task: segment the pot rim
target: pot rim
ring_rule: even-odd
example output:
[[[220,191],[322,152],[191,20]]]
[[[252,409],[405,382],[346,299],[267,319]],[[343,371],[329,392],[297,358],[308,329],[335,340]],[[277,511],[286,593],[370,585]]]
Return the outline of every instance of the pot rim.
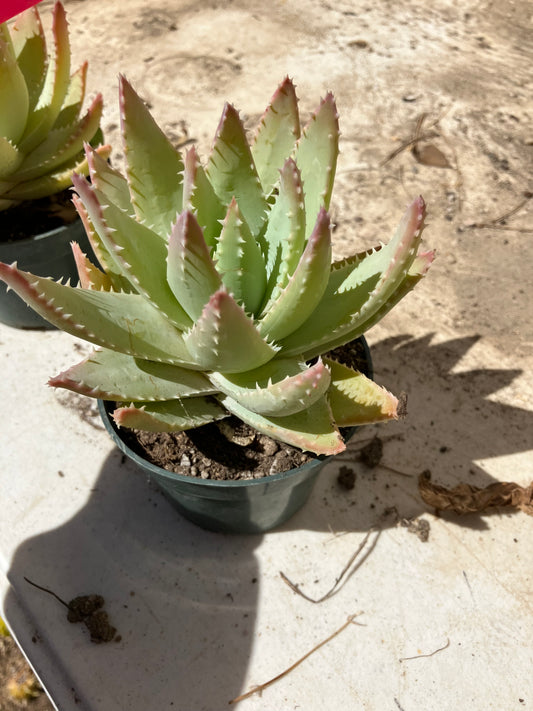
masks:
[[[0,240],[0,245],[4,244],[7,245],[21,245],[30,244],[45,239],[55,239],[61,232],[70,231],[74,228],[77,232],[84,231],[83,224],[78,216],[76,219],[71,222],[61,225],[45,232],[41,232],[15,239]]]

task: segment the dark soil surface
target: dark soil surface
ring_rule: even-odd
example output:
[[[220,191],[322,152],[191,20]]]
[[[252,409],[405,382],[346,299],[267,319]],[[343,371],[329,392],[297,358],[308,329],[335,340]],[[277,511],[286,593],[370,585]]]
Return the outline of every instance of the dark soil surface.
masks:
[[[135,452],[155,465],[182,475],[217,480],[243,480],[263,477],[297,468],[314,457],[310,454],[261,434],[233,416],[218,422],[208,424],[193,430],[174,433],[159,433],[134,430],[121,430],[120,435]],[[361,341],[354,341],[330,352],[328,356],[370,375],[366,351]]]
[[[154,464],[179,474],[207,479],[224,480],[233,480],[259,478],[296,468],[310,460],[312,456],[260,434],[235,418],[228,418],[218,423],[211,423],[195,430],[175,433],[133,432],[127,438],[129,446],[139,454]]]

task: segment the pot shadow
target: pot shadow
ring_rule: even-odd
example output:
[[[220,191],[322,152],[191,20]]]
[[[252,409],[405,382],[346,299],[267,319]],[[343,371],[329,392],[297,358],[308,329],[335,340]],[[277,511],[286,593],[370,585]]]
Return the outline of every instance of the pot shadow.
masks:
[[[25,651],[39,673],[38,644],[47,644],[46,654],[57,660],[57,678],[43,679],[59,708],[89,708],[93,711],[121,708],[137,711],[160,708],[219,710],[240,692],[250,656],[255,624],[259,572],[254,550],[263,537],[215,534],[198,528],[179,516],[139,469],[116,449],[111,452],[85,506],[66,524],[25,541],[17,550],[8,574],[11,587],[4,602],[7,619],[14,619],[21,606],[32,613],[33,642]],[[93,644],[82,625],[68,624],[65,608],[49,595],[30,586],[23,577],[49,588],[67,602],[76,595],[102,594],[111,621],[121,638],[108,644]]]
[[[483,461],[528,450],[532,448],[533,412],[489,399],[492,394],[512,384],[523,371],[498,369],[459,370],[457,366],[470,349],[480,340],[479,336],[462,337],[439,343],[432,343],[433,333],[420,338],[404,335],[388,338],[371,346],[376,381],[396,393],[406,391],[408,395],[408,415],[404,421],[359,428],[345,451],[325,467],[306,507],[284,526],[283,530],[302,528],[311,530],[362,531],[396,525],[399,519],[414,519],[429,510],[418,494],[418,475],[425,470],[430,470],[433,481],[449,488],[462,482],[483,488],[496,481],[485,468]],[[370,469],[360,461],[360,449],[376,434],[383,442],[382,465]],[[458,515],[442,512],[442,517],[459,525],[479,529],[487,528],[486,517],[503,512],[494,510],[480,514]],[[338,484],[337,475],[342,465],[355,473],[355,485],[350,491]],[[511,470],[504,477],[506,481],[515,481],[515,472]]]

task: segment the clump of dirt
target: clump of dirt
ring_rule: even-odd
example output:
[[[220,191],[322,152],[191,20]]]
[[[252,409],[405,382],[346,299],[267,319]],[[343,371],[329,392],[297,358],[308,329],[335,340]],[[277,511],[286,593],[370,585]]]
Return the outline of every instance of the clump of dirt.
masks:
[[[109,642],[115,639],[117,629],[110,624],[108,615],[106,611],[102,609],[104,605],[104,599],[101,595],[91,594],[92,595],[80,596],[75,598],[68,603],[68,611],[67,618],[69,622],[74,623],[83,622],[89,631],[91,641],[95,643]]]
[[[53,591],[25,578],[26,582],[38,589],[52,596],[68,610],[67,615],[67,620],[71,623],[77,623],[82,622],[87,628],[90,633],[91,642],[97,643],[108,642],[121,639],[116,636],[117,629],[110,624],[107,612],[103,608],[105,601],[101,595],[97,594],[92,594],[74,597],[71,601],[67,603]]]
[[[370,442],[361,449],[359,456],[360,461],[368,467],[373,468],[377,467],[381,461],[383,454],[383,441],[376,435]]]
[[[337,481],[339,485],[342,489],[351,490],[355,487],[356,475],[355,471],[351,467],[341,466],[337,477]]]
[[[421,542],[426,542],[429,540],[430,528],[430,523],[426,519],[418,518],[412,518],[408,519],[404,518],[399,521],[400,526],[406,528],[408,532],[417,536]]]

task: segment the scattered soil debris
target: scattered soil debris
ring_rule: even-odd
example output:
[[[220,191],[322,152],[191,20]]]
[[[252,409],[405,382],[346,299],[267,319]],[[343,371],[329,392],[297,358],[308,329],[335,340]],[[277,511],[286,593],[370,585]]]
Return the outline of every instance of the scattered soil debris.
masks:
[[[82,596],[78,596],[67,603],[59,597],[56,593],[33,582],[26,577],[24,579],[31,585],[53,596],[63,605],[68,608],[67,618],[70,623],[74,623],[83,622],[87,628],[90,634],[90,640],[95,643],[103,643],[112,641],[116,638],[117,629],[110,624],[107,612],[103,608],[105,601],[101,595],[93,594]]]
[[[411,477],[412,475],[392,467],[382,462],[383,452],[383,439],[376,435],[369,442],[360,448],[358,460],[371,470],[379,466],[382,468],[405,477]]]
[[[419,493],[424,502],[429,506],[438,511],[452,511],[458,514],[479,513],[492,508],[511,507],[524,512],[529,515],[533,515],[533,482],[526,488],[512,482],[496,482],[484,488],[476,487],[462,483],[451,489],[432,483],[430,470],[425,470],[419,477]]]
[[[406,392],[401,392],[398,396],[398,403],[397,414],[399,419],[402,419],[406,417],[408,412],[407,408],[408,400],[408,396]]]
[[[406,528],[409,533],[413,533],[415,535],[423,542],[428,542],[430,530],[430,525],[429,521],[418,517],[408,518],[401,518],[396,507],[392,506],[384,510],[382,517],[383,519],[392,517],[394,523],[398,526]]]
[[[375,468],[380,464],[383,454],[383,442],[377,435],[366,445],[360,450],[359,458],[364,464],[370,468]]]
[[[337,481],[340,487],[347,490],[351,490],[355,487],[356,474],[354,470],[350,468],[345,466],[341,466],[337,477]]]
[[[257,693],[261,694],[265,689],[291,672],[316,651],[328,643],[346,629],[350,624],[355,624],[363,627],[362,623],[355,622],[355,618],[363,613],[358,613],[349,616],[344,624],[328,637],[313,648],[297,661],[284,671],[268,681],[262,684],[256,686],[249,691],[229,701],[230,705],[237,703]]]
[[[400,520],[399,525],[407,529],[408,532],[417,536],[421,542],[427,542],[429,538],[430,528],[430,522],[421,518],[407,519],[405,518]]]

